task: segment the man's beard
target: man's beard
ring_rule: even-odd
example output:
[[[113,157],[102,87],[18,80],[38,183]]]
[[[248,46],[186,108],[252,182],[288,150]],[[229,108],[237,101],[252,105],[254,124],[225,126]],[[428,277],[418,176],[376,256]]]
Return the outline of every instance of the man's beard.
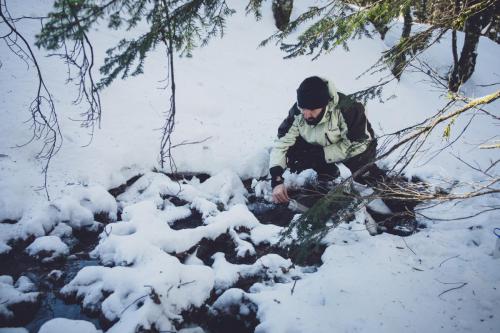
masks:
[[[326,107],[324,107],[321,112],[317,117],[310,120],[304,118],[305,122],[309,125],[313,125],[313,126],[318,124],[322,119],[325,113],[326,109]]]

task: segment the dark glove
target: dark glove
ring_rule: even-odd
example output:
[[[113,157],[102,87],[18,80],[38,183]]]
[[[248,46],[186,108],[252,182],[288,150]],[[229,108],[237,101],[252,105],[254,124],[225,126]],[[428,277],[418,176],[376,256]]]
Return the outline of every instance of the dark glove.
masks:
[[[284,171],[284,169],[280,166],[275,166],[271,168],[270,167],[271,181],[271,185],[274,190],[274,187],[278,185],[283,184],[284,181],[282,176]]]

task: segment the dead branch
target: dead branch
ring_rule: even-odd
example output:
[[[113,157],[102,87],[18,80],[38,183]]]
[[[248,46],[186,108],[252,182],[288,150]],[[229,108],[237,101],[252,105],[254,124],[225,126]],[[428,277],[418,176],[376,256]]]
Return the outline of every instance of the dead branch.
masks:
[[[62,144],[62,136],[53,99],[51,94],[47,87],[40,67],[36,57],[30,45],[24,36],[16,29],[14,21],[8,11],[6,1],[0,1],[0,16],[10,32],[1,38],[6,42],[9,48],[24,61],[32,63],[36,70],[38,81],[35,97],[30,105],[30,120],[27,122],[31,123],[32,135],[31,139],[25,143],[16,147],[22,147],[36,140],[41,140],[43,143],[42,148],[35,157],[43,161],[42,173],[44,176],[43,188],[49,201],[50,197],[47,185],[49,165],[52,159],[59,150]]]
[[[207,141],[213,137],[211,136],[210,136],[206,138],[198,141],[189,141],[185,140],[178,144],[172,145],[171,148],[172,149],[182,146],[186,145],[190,145],[203,143]]]
[[[482,145],[478,147],[481,149],[496,149],[500,148],[500,142],[496,143],[487,145]]]
[[[409,246],[407,243],[405,238],[403,237],[400,238],[404,241],[406,247],[416,256],[417,256],[416,252],[410,247]]]
[[[467,282],[462,282],[460,286],[454,287],[446,290],[440,293],[438,296],[439,297],[448,292],[462,288],[468,284]],[[458,282],[457,284],[459,284]]]
[[[423,217],[428,220],[435,221],[449,221],[464,220],[472,218],[494,210],[500,210],[500,206],[498,207],[491,208],[483,210],[479,212],[471,215],[453,218],[443,218],[431,217],[423,214],[419,212],[415,212],[415,214],[416,214]]]
[[[73,43],[70,47],[64,39],[62,48],[65,52],[51,54],[51,56],[56,56],[62,59],[68,65],[68,76],[67,83],[74,82],[77,87],[77,96],[73,101],[73,105],[79,105],[84,101],[87,106],[87,110],[80,114],[81,118],[75,120],[81,122],[82,127],[91,129],[89,143],[85,146],[88,146],[92,141],[96,123],[99,129],[101,127],[102,111],[99,91],[93,76],[94,63],[94,52],[92,44],[85,29],[81,26],[81,21],[74,4],[70,2],[69,4],[64,3],[62,11],[65,11],[64,6],[69,5],[70,16],[66,18],[61,18],[61,20],[67,20],[78,33],[79,38],[73,39]],[[76,68],[76,74],[72,74],[71,68]]]
[[[492,167],[490,166],[486,171],[481,169],[479,166],[474,166],[464,160],[458,156],[452,153],[449,153],[458,160],[472,169],[488,177],[493,178],[495,177],[491,175],[488,172],[488,170]],[[496,165],[496,162],[495,163]]]
[[[171,138],[175,125],[176,103],[176,91],[174,65],[174,48],[173,43],[174,33],[170,18],[170,14],[168,5],[165,0],[162,0],[163,11],[164,11],[167,24],[167,33],[162,30],[162,41],[166,47],[168,60],[168,75],[171,89],[170,102],[170,107],[166,114],[166,120],[164,125],[162,128],[162,136],[160,146],[160,167],[163,169],[167,160],[168,159],[171,172],[175,174],[177,169],[172,155],[172,142]]]
[[[297,279],[295,279],[291,290],[291,295],[293,295],[297,281]]]
[[[446,262],[453,259],[460,257],[460,255],[457,255],[453,256],[442,261],[439,265],[440,268],[445,262]]]

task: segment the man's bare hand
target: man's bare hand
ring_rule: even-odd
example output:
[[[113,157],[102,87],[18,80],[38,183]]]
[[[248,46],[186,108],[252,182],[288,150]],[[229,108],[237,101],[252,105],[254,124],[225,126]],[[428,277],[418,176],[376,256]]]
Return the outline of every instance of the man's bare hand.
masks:
[[[289,199],[286,188],[284,184],[280,184],[280,185],[275,186],[273,190],[273,201],[276,203],[285,203],[289,201]]]

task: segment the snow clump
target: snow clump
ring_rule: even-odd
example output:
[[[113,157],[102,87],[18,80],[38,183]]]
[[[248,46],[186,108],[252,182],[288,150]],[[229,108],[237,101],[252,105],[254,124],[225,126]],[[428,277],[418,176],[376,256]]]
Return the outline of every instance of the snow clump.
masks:
[[[97,330],[93,324],[87,321],[79,320],[72,320],[64,318],[54,318],[44,323],[39,329],[38,333],[65,333],[69,332],[76,333],[102,333],[102,330]]]
[[[35,286],[26,276],[22,276],[14,283],[13,277],[6,275],[2,275],[0,278],[0,299],[2,300],[0,303],[0,322],[8,323],[15,319],[16,314],[12,308],[16,305],[19,309],[19,304],[29,304],[33,305],[39,302],[41,294],[35,291]]]
[[[26,252],[30,255],[39,258],[43,258],[42,261],[47,262],[55,260],[69,254],[69,247],[57,236],[43,236],[36,239],[26,248]]]

